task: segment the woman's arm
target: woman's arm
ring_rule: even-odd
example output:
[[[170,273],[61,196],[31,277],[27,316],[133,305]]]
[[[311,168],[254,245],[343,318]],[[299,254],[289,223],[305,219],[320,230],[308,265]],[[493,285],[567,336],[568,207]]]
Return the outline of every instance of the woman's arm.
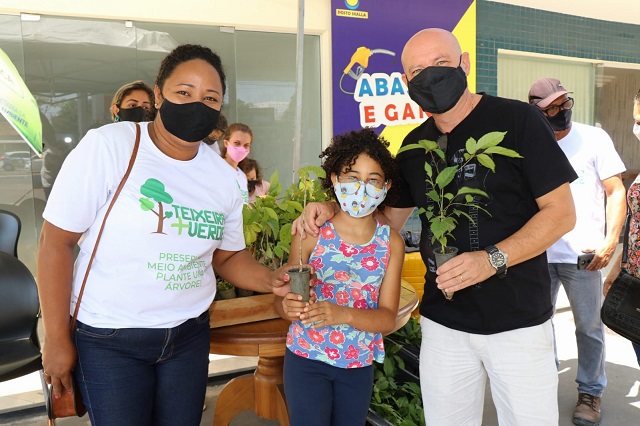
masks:
[[[74,368],[77,355],[70,336],[70,303],[73,274],[74,254],[74,249],[82,234],[69,232],[55,226],[45,220],[42,229],[37,257],[38,287],[45,333],[43,349],[43,368],[53,387],[54,397],[59,398],[63,391],[71,391],[71,378],[70,373]]]
[[[390,259],[380,289],[377,309],[359,309],[341,306],[325,301],[312,304],[305,309],[309,318],[304,320],[303,323],[315,323],[313,327],[317,328],[329,325],[347,324],[362,331],[388,333],[392,331],[396,323],[401,285],[401,274],[404,257],[404,242],[398,232],[391,228],[390,237]]]

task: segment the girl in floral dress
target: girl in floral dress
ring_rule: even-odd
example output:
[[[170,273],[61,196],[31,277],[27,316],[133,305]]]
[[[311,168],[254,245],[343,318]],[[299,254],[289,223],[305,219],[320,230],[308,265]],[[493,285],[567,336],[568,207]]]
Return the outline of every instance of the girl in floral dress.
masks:
[[[396,231],[376,220],[374,212],[384,201],[396,176],[395,162],[388,150],[388,144],[368,128],[334,137],[332,143],[321,155],[326,176],[322,186],[333,191],[342,210],[323,226],[318,237],[309,236],[302,241],[302,262],[312,264],[317,275],[315,290],[316,300],[309,303],[301,302],[298,294],[289,293],[278,306],[283,317],[293,321],[289,329],[284,366],[284,387],[292,426],[365,425],[373,384],[373,362],[384,362],[383,334],[391,332],[395,325],[399,301],[402,263],[404,259],[404,241]],[[299,264],[299,238],[293,238],[288,264]]]

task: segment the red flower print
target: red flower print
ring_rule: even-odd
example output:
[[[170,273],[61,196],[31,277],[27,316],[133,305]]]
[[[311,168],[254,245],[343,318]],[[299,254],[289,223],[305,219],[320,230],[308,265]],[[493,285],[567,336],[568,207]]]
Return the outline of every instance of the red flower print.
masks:
[[[341,358],[340,357],[339,351],[335,348],[325,348],[325,352],[327,355],[329,359],[334,360]]]
[[[346,359],[358,359],[359,355],[359,350],[355,347],[353,345],[349,345],[347,350],[344,353],[346,357]]]
[[[340,345],[345,342],[345,338],[344,333],[340,331],[335,330],[330,333],[329,340],[332,344],[336,345]]]
[[[299,350],[295,350],[294,353],[298,356],[304,357],[305,358],[309,358],[309,354],[305,352],[303,352]]]
[[[358,250],[354,247],[350,245],[348,245],[343,242],[341,242],[339,249],[343,254],[346,257],[350,257],[358,253]]]
[[[318,256],[322,255],[325,251],[325,247],[321,245],[317,245],[313,254],[313,256]]]
[[[369,365],[372,364],[373,360],[373,353],[369,353],[365,362],[365,364]]]
[[[346,368],[350,369],[353,368],[361,368],[364,366],[358,361],[354,361],[356,362],[349,363]]]
[[[363,298],[361,290],[356,288],[353,288],[350,290],[351,296],[354,300],[359,300]]]
[[[390,252],[388,251],[387,251],[382,259],[382,262],[385,268],[389,265],[388,264],[390,256]]]
[[[378,339],[373,343],[379,350],[383,351],[384,350],[384,346],[383,339]]]
[[[286,344],[287,346],[291,346],[293,344],[294,338],[293,340],[293,336],[290,332],[289,334],[288,332],[286,340]]]
[[[303,333],[303,329],[299,323],[293,323],[292,330],[293,335],[297,337],[298,336],[299,336]]]
[[[366,284],[360,289],[363,291],[371,292],[376,291],[376,287],[371,284]]]
[[[363,299],[358,299],[360,300],[356,300],[353,305],[353,308],[358,309],[368,309],[368,307],[366,301]]]
[[[308,331],[308,332],[310,339],[315,343],[323,343],[324,341],[324,336],[320,333],[317,331],[313,329],[312,329]]]
[[[336,271],[334,274],[334,278],[339,281],[344,282],[348,281],[350,277],[349,278],[349,273],[345,271]]]
[[[329,284],[324,284],[320,289],[323,297],[325,298],[323,299],[332,299],[333,297],[334,286]]]
[[[362,259],[361,264],[362,266],[370,271],[372,271],[376,270],[379,266],[379,262],[376,258],[372,256],[369,256]]]
[[[299,346],[304,349],[311,349],[311,345],[307,342],[307,340],[303,338],[299,338],[298,341],[298,346]]]
[[[336,295],[336,300],[337,304],[343,306],[348,305],[349,301],[349,296],[348,292],[344,291],[339,291]]]
[[[334,239],[335,237],[335,235],[331,227],[330,226],[326,226],[322,228],[321,233],[323,237],[324,238],[328,240]]]
[[[311,262],[309,262],[313,267],[315,271],[319,270],[324,267],[324,265],[321,258],[315,258],[309,261]]]
[[[362,248],[359,252],[360,253],[367,253],[374,254],[377,247],[377,245],[375,244],[368,244],[368,245]]]

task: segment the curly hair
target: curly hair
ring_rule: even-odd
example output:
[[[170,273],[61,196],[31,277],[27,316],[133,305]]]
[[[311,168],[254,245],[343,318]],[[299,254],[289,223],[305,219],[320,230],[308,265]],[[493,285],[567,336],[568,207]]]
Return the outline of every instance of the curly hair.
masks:
[[[207,47],[199,45],[188,44],[184,44],[178,46],[173,50],[162,60],[155,83],[161,90],[167,78],[172,75],[178,65],[192,60],[199,59],[209,63],[218,73],[220,77],[222,85],[223,97],[226,90],[226,76],[219,56]]]
[[[155,100],[153,89],[146,84],[141,80],[137,80],[130,83],[128,83],[119,88],[115,94],[111,102],[111,106],[116,106],[120,108],[122,101],[132,92],[136,90],[141,90],[147,93],[149,97],[151,106],[151,120],[155,115],[156,111],[154,106]],[[115,118],[115,113],[111,109],[111,116],[112,122]]]
[[[388,192],[381,206],[391,202],[397,197],[396,189],[399,177],[395,160],[388,148],[390,144],[385,139],[376,135],[374,131],[369,128],[348,132],[334,136],[330,145],[318,156],[323,159],[322,166],[327,175],[322,181],[323,188],[335,198],[331,177],[332,173],[338,176],[344,171],[350,171],[360,154],[365,154],[380,164],[386,180],[395,183]]]

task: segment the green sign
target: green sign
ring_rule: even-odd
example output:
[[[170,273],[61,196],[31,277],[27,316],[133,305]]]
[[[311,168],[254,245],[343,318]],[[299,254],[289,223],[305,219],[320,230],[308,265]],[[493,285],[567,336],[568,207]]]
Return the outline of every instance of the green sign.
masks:
[[[4,51],[0,48],[0,112],[12,126],[31,147],[38,154],[42,154],[42,124],[40,118],[39,108],[35,99],[28,89],[14,65]]]

